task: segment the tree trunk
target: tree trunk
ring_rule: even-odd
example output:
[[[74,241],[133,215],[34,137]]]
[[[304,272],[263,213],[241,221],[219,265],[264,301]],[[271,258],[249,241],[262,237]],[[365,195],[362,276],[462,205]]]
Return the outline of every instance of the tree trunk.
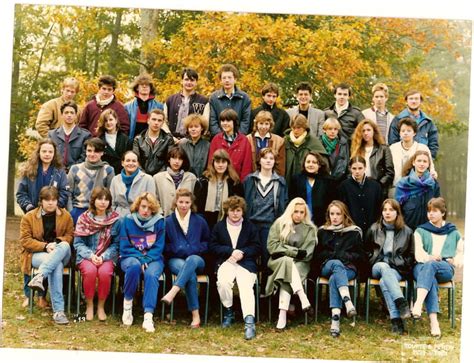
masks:
[[[152,73],[153,67],[156,59],[156,55],[144,52],[144,46],[151,41],[156,40],[158,33],[159,28],[157,23],[158,23],[159,14],[161,10],[153,9],[141,9],[141,13],[140,22],[142,45],[141,50],[140,61],[142,65],[140,67],[140,72],[145,72]]]
[[[118,9],[113,29],[111,36],[112,36],[109,51],[109,74],[115,76],[116,76],[117,66],[116,67],[118,59],[119,61],[118,42],[119,37],[122,31],[121,26],[121,22],[124,9]]]

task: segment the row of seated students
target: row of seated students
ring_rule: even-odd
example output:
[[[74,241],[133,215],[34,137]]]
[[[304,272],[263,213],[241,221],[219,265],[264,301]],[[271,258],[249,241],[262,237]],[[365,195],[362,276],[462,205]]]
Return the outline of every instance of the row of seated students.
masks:
[[[89,208],[80,215],[75,228],[70,213],[58,207],[59,193],[56,187],[46,185],[39,192],[39,206],[22,217],[20,232],[22,272],[27,275],[33,266],[39,271],[26,285],[34,290],[45,291],[43,280],[47,278],[50,285],[54,322],[67,325],[62,292],[62,270],[71,257],[71,243],[75,249],[76,264],[83,277],[87,321],[94,318],[94,298],[97,279],[97,318],[107,320],[104,305],[110,290],[112,276],[116,262],[125,275],[122,322],[126,327],[133,324],[133,300],[142,273],[144,277],[143,309],[144,313],[142,328],[148,332],[155,332],[153,316],[157,303],[159,279],[166,264],[176,277],[171,288],[160,302],[170,305],[180,290],[185,290],[188,309],[192,315],[191,328],[200,328],[197,275],[204,271],[207,254],[215,256],[216,287],[224,310],[222,326],[227,327],[235,322],[232,290],[234,283],[238,284],[242,313],[245,323],[244,338],[255,338],[255,302],[253,287],[257,278],[257,260],[261,253],[258,228],[246,218],[246,202],[242,197],[232,196],[223,201],[225,218],[216,223],[211,230],[203,217],[195,212],[193,193],[186,189],[177,189],[170,216],[162,217],[158,201],[152,193],[142,192],[134,201],[128,214],[122,217],[112,209],[113,200],[110,191],[104,187],[97,187],[92,190]],[[442,198],[432,198],[427,205],[428,221],[413,231],[404,223],[401,209],[396,200],[384,200],[382,214],[365,235],[353,221],[346,205],[336,199],[327,207],[325,223],[318,229],[310,219],[311,212],[304,200],[297,197],[292,200],[270,227],[266,244],[269,255],[267,264],[270,271],[265,287],[265,296],[272,296],[279,290],[279,315],[276,329],[285,330],[292,296],[299,298],[303,312],[312,312],[312,306],[302,286],[312,270],[330,281],[329,301],[331,312],[331,336],[340,336],[341,311],[343,306],[349,318],[357,314],[348,291],[349,279],[364,278],[366,273],[380,280],[381,288],[391,316],[392,332],[405,334],[403,319],[421,317],[424,302],[430,321],[431,336],[441,336],[437,315],[439,311],[438,282],[451,281],[456,267],[462,266],[463,241],[455,226],[445,221],[446,205]],[[397,282],[412,276],[417,282],[417,298],[411,312]]]

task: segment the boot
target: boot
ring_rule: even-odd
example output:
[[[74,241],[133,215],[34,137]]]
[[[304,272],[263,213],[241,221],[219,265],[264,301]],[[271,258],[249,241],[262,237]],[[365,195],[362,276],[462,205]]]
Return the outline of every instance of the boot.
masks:
[[[399,311],[401,319],[407,319],[411,317],[411,313],[409,308],[407,300],[403,297],[396,299],[394,302],[396,306]]]
[[[403,320],[400,318],[395,318],[391,319],[391,325],[392,325],[391,329],[392,333],[398,334],[400,335],[404,335],[405,331]]]
[[[227,308],[225,307],[224,306],[223,319],[222,326],[223,328],[227,328],[231,326],[234,323],[235,319],[234,313],[232,307]]]
[[[244,319],[245,324],[244,337],[247,341],[248,340],[255,338],[256,333],[255,326],[255,320],[254,316],[250,315],[247,315]]]

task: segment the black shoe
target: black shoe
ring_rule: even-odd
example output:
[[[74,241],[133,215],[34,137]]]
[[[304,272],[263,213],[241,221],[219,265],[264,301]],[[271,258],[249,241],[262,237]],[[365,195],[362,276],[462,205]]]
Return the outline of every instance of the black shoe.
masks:
[[[256,334],[255,325],[255,320],[254,316],[250,315],[247,315],[244,320],[245,324],[244,337],[247,341],[248,340],[255,338]]]
[[[406,299],[402,297],[395,300],[394,302],[398,310],[399,310],[401,320],[402,319],[407,319],[411,317],[411,313],[409,308],[408,303]]]
[[[229,327],[234,323],[235,319],[234,313],[232,307],[226,308],[225,306],[224,309],[223,318],[222,325],[220,325],[224,328],[228,328]]]
[[[391,329],[392,333],[398,334],[400,335],[404,335],[406,331],[405,330],[403,320],[400,318],[393,318],[395,319],[391,319]]]

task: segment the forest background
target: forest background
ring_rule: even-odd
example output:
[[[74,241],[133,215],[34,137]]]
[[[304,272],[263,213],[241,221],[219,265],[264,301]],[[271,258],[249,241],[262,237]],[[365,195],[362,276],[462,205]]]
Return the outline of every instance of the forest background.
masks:
[[[371,85],[384,81],[390,88],[389,108],[395,115],[405,107],[403,95],[407,89],[418,88],[424,95],[423,111],[434,119],[440,131],[441,150],[436,162],[443,196],[448,200],[448,208],[455,217],[463,218],[465,213],[467,154],[467,131],[469,108],[469,88],[471,56],[471,21],[450,20],[298,15],[184,11],[148,9],[34,5],[16,4],[15,11],[11,104],[7,215],[14,214],[15,165],[29,155],[35,144],[28,131],[33,127],[40,105],[49,99],[59,96],[60,82],[67,76],[74,76],[81,80],[81,89],[75,101],[84,105],[96,92],[97,77],[106,73],[114,76],[120,81],[116,94],[123,103],[134,96],[128,87],[135,76],[144,70],[152,74],[157,84],[157,99],[163,102],[170,95],[180,90],[180,70],[187,66],[197,69],[199,76],[199,92],[207,95],[220,86],[216,71],[223,63],[234,63],[242,73],[237,85],[251,96],[253,108],[261,103],[260,89],[268,80],[277,83],[281,89],[280,106],[287,107],[295,104],[294,87],[299,81],[309,81],[314,87],[313,104],[322,110],[334,102],[332,87],[339,82],[347,82],[352,85],[354,93],[351,103],[363,109],[371,105]]]

